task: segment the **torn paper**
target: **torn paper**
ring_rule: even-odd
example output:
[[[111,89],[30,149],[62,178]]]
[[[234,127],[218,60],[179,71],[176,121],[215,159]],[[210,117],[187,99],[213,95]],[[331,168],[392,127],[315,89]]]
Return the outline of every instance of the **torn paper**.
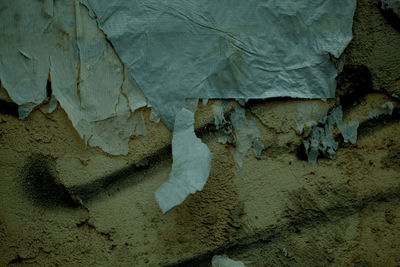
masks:
[[[46,86],[49,75],[51,79],[53,95],[49,104],[49,112],[56,107],[56,99],[66,112],[74,127],[88,145],[97,146],[112,155],[127,154],[129,138],[133,133],[135,127],[132,124],[131,113],[147,104],[147,100],[130,74],[126,70],[119,58],[101,30],[89,9],[78,1],[57,1],[51,0],[37,1],[7,0],[0,3],[0,10],[7,10],[7,15],[0,22],[0,79],[12,101],[19,105],[19,114],[21,119],[26,118],[32,110],[46,99]]]
[[[231,115],[231,120],[233,127],[235,131],[235,135],[236,149],[234,154],[234,158],[239,167],[242,167],[243,163],[243,159],[248,150],[252,147],[255,142],[256,142],[255,152],[256,156],[260,157],[262,151],[261,144],[258,140],[260,133],[254,118],[247,119],[245,115],[245,109],[238,105],[236,105],[235,110]]]
[[[164,213],[183,202],[189,194],[193,194],[197,191],[202,190],[208,178],[211,166],[211,153],[205,144],[195,135],[193,123],[194,123],[194,112],[183,107],[176,117],[172,142],[172,147],[173,165],[168,180],[158,188],[155,194],[156,199],[160,207]]]
[[[58,106],[58,102],[55,96],[53,95],[52,95],[49,101],[47,112],[47,113],[51,113],[54,112],[54,111],[57,107]]]
[[[372,111],[371,110],[368,114],[368,117],[369,119],[373,119],[378,117],[382,115],[392,115],[392,114],[394,107],[393,103],[389,101],[379,106],[375,106]]]
[[[338,128],[343,138],[345,143],[355,144],[357,140],[357,133],[359,125],[359,121],[355,118],[350,121],[346,123],[342,122],[343,116],[342,106],[336,106],[331,110],[327,116],[325,116],[319,120],[319,124],[313,127],[311,131],[310,135],[303,143],[308,160],[311,163],[315,163],[320,155],[325,155],[331,158],[334,158],[339,145],[339,144],[335,139],[333,135],[333,131],[335,126]]]
[[[215,255],[212,259],[212,267],[246,267],[243,262],[230,259],[228,256],[224,255]]]
[[[350,121],[351,122],[345,123],[340,123],[338,126],[339,129],[343,137],[345,143],[351,142],[349,143],[354,144],[355,144],[357,140],[357,132],[359,125],[359,121],[355,118]]]
[[[338,58],[352,37],[352,23],[356,0],[298,1],[265,1],[251,0],[247,1],[235,0],[226,1],[196,0],[181,1],[177,0],[153,0],[116,2],[105,0],[86,0],[96,15],[100,26],[115,48],[130,73],[135,79],[145,95],[169,128],[173,128],[175,115],[183,106],[186,98],[228,98],[243,99],[276,97],[321,98],[334,98],[335,92],[337,71],[329,58],[329,53]]]
[[[140,111],[133,116],[132,121],[133,127],[134,129],[133,134],[137,136],[140,135],[145,136],[147,133],[147,131],[143,115],[144,114]]]
[[[313,126],[317,125],[327,114],[329,109],[329,105],[321,102],[311,102],[302,102],[297,105],[297,109],[298,113],[296,119],[297,128],[296,130],[298,134],[303,134],[304,131],[305,136],[308,136]]]
[[[342,122],[343,113],[340,105],[332,109],[329,114],[319,121],[323,124],[312,128],[311,133],[308,139],[303,141],[303,143],[308,160],[308,162],[312,163],[316,163],[317,159],[319,155],[326,155],[334,159],[336,151],[338,147],[338,143],[335,139],[333,135],[333,131],[334,127]]]

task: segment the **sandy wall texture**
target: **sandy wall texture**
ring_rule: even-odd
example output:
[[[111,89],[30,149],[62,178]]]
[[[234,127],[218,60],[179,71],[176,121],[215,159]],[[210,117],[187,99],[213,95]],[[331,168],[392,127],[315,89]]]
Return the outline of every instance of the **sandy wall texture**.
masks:
[[[343,55],[344,68],[338,79],[337,95],[343,107],[344,121],[359,119],[358,139],[355,145],[346,144],[338,134],[339,148],[335,159],[320,158],[317,164],[310,164],[305,159],[302,143],[309,131],[300,135],[296,133],[298,107],[305,104],[328,109],[335,105],[336,99],[324,101],[315,100],[275,99],[247,102],[246,114],[255,118],[261,133],[260,140],[265,147],[258,159],[250,149],[243,160],[243,167],[239,168],[233,159],[234,145],[219,143],[210,101],[206,106],[199,104],[195,126],[197,135],[207,144],[213,154],[211,174],[205,187],[202,191],[188,197],[183,204],[162,215],[154,197],[155,190],[167,179],[171,166],[171,132],[162,124],[149,121],[150,110],[146,108],[138,110],[144,114],[148,135],[132,138],[129,143],[130,151],[127,156],[109,156],[99,149],[86,147],[61,108],[50,114],[46,112],[48,104],[43,104],[23,121],[18,119],[15,106],[6,102],[1,102],[0,125],[0,265],[49,266],[210,266],[212,255],[225,254],[250,266],[400,266],[400,103],[396,95],[400,95],[400,22],[380,10],[378,0],[359,0],[354,19],[354,38]],[[393,114],[372,119],[367,116],[374,108],[389,101],[394,105]],[[230,103],[225,110],[228,118],[234,103]]]

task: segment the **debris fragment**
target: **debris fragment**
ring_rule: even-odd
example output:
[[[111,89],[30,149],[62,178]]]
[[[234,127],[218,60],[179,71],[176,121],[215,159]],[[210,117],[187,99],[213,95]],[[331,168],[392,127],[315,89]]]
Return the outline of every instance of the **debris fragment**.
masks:
[[[221,101],[214,101],[212,105],[212,109],[214,116],[214,123],[217,129],[219,129],[223,126],[222,125],[226,123],[226,121],[224,115],[224,108]]]
[[[52,95],[49,102],[48,106],[47,113],[51,113],[54,112],[54,111],[57,107],[58,106],[58,102],[55,96],[53,95]]]
[[[327,115],[329,108],[327,104],[319,102],[302,102],[297,104],[297,108],[298,114],[296,118],[297,129],[296,130],[298,134],[305,134],[305,137],[309,135],[312,127],[318,124]]]
[[[240,105],[236,105],[235,110],[231,115],[231,121],[236,134],[234,134],[236,145],[236,149],[234,154],[234,158],[239,167],[242,167],[243,163],[243,158],[249,149],[253,144],[259,137],[260,133],[254,118],[247,119],[245,115],[245,110]],[[260,145],[261,144],[257,143],[257,150],[256,155],[261,154],[260,149]]]
[[[150,121],[152,121],[156,123],[159,123],[160,122],[160,118],[154,109],[155,108],[151,108],[150,119]]]
[[[357,132],[359,125],[359,121],[355,118],[350,121],[351,122],[345,123],[343,121],[343,112],[341,106],[336,106],[330,111],[328,115],[319,120],[319,124],[313,127],[310,135],[303,143],[308,160],[308,162],[313,163],[317,161],[318,156],[322,155],[326,155],[331,158],[334,158],[339,144],[335,139],[333,135],[333,131],[335,126],[338,128],[345,142],[350,142],[351,144],[355,144],[357,140]]]
[[[140,135],[145,136],[147,133],[146,127],[142,111],[138,111],[133,117],[132,119],[133,127],[133,134],[137,136]]]
[[[392,114],[394,107],[393,103],[389,101],[379,106],[375,106],[372,111],[371,110],[368,114],[368,117],[369,119],[373,119],[378,117],[382,115],[392,115]]]
[[[193,123],[194,123],[194,112],[183,107],[176,117],[172,142],[172,150],[173,162],[171,171],[168,180],[158,188],[155,194],[156,199],[163,213],[182,203],[189,194],[193,194],[197,191],[202,190],[208,178],[211,166],[211,154],[207,146],[195,135]]]
[[[246,267],[244,263],[241,261],[236,261],[231,259],[226,255],[215,255],[212,259],[212,267]]]
[[[359,125],[359,121],[355,118],[346,124],[347,123],[340,123],[338,126],[339,129],[343,137],[345,143],[351,142],[349,143],[354,144],[355,144],[357,140],[357,132]]]
[[[326,116],[321,120],[324,124],[321,126],[314,126],[311,131],[309,138],[303,141],[305,152],[308,158],[308,162],[312,163],[316,163],[317,159],[319,155],[327,155],[331,158],[334,158],[336,151],[338,147],[338,142],[335,141],[333,134],[333,130],[334,126],[341,123],[343,114],[342,111],[341,106],[337,106]]]

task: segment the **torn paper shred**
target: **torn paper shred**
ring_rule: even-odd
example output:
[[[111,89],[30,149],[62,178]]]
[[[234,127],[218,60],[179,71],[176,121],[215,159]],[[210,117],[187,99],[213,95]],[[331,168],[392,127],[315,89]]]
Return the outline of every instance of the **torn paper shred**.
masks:
[[[345,143],[351,142],[349,143],[354,144],[355,144],[357,140],[357,132],[359,125],[359,121],[355,118],[350,121],[351,122],[345,123],[340,123],[338,126],[339,129],[343,137]]]
[[[183,202],[189,194],[193,194],[197,191],[202,190],[208,178],[211,166],[211,153],[205,144],[195,135],[193,123],[194,123],[194,112],[183,107],[176,117],[172,142],[172,147],[173,165],[168,180],[158,188],[155,194],[156,199],[160,207],[164,213]]]
[[[392,114],[394,107],[393,103],[389,101],[379,106],[375,106],[372,111],[371,110],[368,114],[368,117],[369,119],[373,119],[378,117],[382,115],[392,115]]]
[[[97,17],[99,23],[129,71],[166,125],[172,130],[176,113],[182,108],[186,98],[228,98],[243,99],[277,97],[285,96],[303,98],[327,98],[334,97],[337,71],[329,58],[329,53],[338,58],[352,38],[352,21],[357,0],[338,0],[316,1],[305,0],[291,1],[225,0],[221,1],[203,0],[153,0],[116,2],[105,0],[87,0]]]
[[[246,267],[243,262],[230,259],[228,256],[224,255],[215,255],[212,259],[212,267]]]
[[[234,154],[234,158],[239,167],[242,167],[243,163],[243,158],[249,149],[256,143],[256,146],[254,147],[256,156],[259,157],[263,148],[264,148],[261,142],[258,141],[260,134],[258,127],[254,118],[247,119],[245,114],[245,110],[240,105],[236,105],[235,110],[231,115],[231,119],[233,127],[235,131],[235,135],[236,149]]]
[[[313,127],[309,136],[303,143],[308,160],[308,162],[312,163],[316,163],[319,156],[321,155],[325,155],[331,158],[334,158],[339,145],[339,144],[335,139],[333,135],[333,131],[335,126],[338,128],[343,138],[346,143],[350,142],[351,144],[355,144],[357,140],[357,133],[359,125],[359,121],[355,118],[350,121],[346,123],[342,122],[343,116],[342,106],[336,106],[331,110],[327,116],[325,116],[319,120],[319,124]]]

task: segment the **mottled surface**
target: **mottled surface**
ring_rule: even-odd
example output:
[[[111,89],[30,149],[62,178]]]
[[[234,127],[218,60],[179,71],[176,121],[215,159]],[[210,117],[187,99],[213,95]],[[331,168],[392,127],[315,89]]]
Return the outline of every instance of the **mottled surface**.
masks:
[[[320,158],[317,164],[309,164],[300,157],[299,148],[306,132],[298,136],[296,120],[299,104],[311,104],[306,100],[280,99],[248,102],[247,115],[254,117],[260,130],[260,141],[266,146],[258,160],[250,149],[243,159],[243,167],[239,168],[233,160],[235,145],[223,145],[217,142],[210,101],[204,108],[200,103],[196,116],[197,135],[207,144],[213,154],[211,174],[204,190],[188,197],[183,204],[163,215],[154,198],[154,192],[168,177],[171,166],[170,146],[171,134],[165,126],[149,121],[150,109],[143,109],[148,134],[130,139],[130,153],[126,156],[110,157],[99,149],[86,147],[59,106],[53,114],[46,114],[47,104],[42,106],[23,121],[15,117],[12,105],[1,109],[0,122],[0,266],[16,264],[25,266],[158,266],[179,264],[189,266],[209,266],[214,254],[225,254],[250,266],[400,266],[400,212],[399,208],[400,186],[399,162],[400,136],[399,102],[391,96],[400,76],[400,34],[378,10],[377,1],[359,1],[354,23],[354,39],[344,54],[345,68],[339,79],[338,95],[343,105],[344,122],[356,118],[360,121],[359,135],[356,145],[341,144],[335,159]],[[368,111],[388,101],[394,102],[394,115],[368,121]],[[312,101],[316,106],[333,107],[335,100]],[[231,103],[224,111],[233,109]]]

